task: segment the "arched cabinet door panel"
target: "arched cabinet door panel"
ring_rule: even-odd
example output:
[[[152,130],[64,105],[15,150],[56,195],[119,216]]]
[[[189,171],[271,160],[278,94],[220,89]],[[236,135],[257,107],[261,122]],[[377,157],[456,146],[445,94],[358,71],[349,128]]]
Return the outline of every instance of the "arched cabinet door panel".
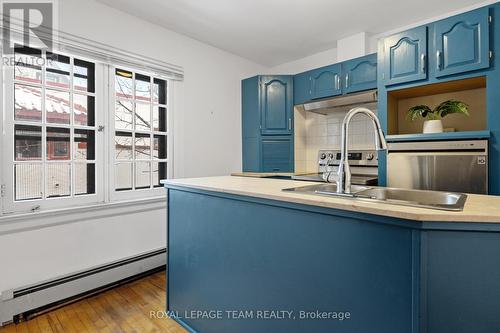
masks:
[[[293,118],[293,80],[292,76],[262,76],[260,82],[261,133],[264,134],[278,134],[283,135],[288,134],[292,134]]]
[[[384,60],[385,58],[383,77],[386,85],[390,85],[409,82],[426,79],[428,71],[427,68],[427,27],[423,26],[390,36],[384,40]]]
[[[342,63],[343,85],[343,93],[350,93],[377,88],[377,54],[375,53],[359,58],[347,61]]]
[[[489,15],[488,8],[481,8],[476,10],[439,21],[434,24],[434,40],[435,50],[433,62],[435,66],[436,77],[440,77],[460,73],[481,69],[488,68],[490,64],[489,60],[490,56],[489,39]]]
[[[316,99],[334,96],[342,94],[341,73],[341,64],[336,64],[324,67],[313,70],[310,74],[311,86],[311,93],[312,99]]]

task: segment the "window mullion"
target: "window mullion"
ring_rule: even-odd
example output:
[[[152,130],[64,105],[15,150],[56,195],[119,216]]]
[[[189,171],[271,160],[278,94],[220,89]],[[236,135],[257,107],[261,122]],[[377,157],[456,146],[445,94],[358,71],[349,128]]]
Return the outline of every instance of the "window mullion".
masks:
[[[45,50],[42,50],[43,64],[41,71],[41,99],[42,117],[41,121],[42,131],[41,149],[42,157],[41,155],[42,165],[42,191],[43,189],[42,198],[43,200],[47,199],[48,188],[47,173],[47,138],[46,115],[47,114],[46,107],[46,67],[47,59]]]
[[[69,149],[70,159],[69,157],[70,173],[70,190],[69,192],[71,197],[76,197],[76,170],[75,159],[76,151],[74,151],[76,148],[74,132],[74,109],[73,105],[74,93],[74,58],[70,56],[69,70],[70,74],[69,79],[69,116],[70,120],[69,124],[70,128]],[[89,138],[87,134],[87,146],[89,143]],[[88,116],[88,109],[87,114]],[[94,188],[95,191],[95,185]]]

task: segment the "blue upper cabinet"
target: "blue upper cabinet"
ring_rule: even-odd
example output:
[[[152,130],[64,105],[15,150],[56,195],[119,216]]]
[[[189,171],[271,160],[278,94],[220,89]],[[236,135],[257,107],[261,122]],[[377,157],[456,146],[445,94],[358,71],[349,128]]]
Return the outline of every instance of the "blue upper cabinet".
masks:
[[[377,57],[376,53],[359,58],[347,61],[342,63],[342,72],[344,79],[343,93],[350,93],[377,88]]]
[[[390,36],[384,40],[384,81],[386,85],[398,84],[408,82],[427,79],[427,27],[423,26]]]
[[[487,7],[452,17],[439,21],[434,24],[435,69],[435,76],[439,77],[481,69],[488,68],[490,64],[489,61],[489,12]]]
[[[305,72],[295,75],[294,75],[293,79],[294,95],[293,97],[295,105],[302,104],[312,99],[311,82],[311,77],[310,72]]]
[[[338,95],[342,94],[341,79],[341,64],[335,64],[329,66],[323,67],[309,72],[310,76],[311,84],[311,98],[316,99]]]
[[[260,93],[261,125],[261,134],[266,135],[285,135],[292,134],[293,110],[293,77],[288,76],[260,76]]]
[[[343,94],[350,93],[377,88],[377,54],[371,54],[366,56],[304,72],[294,76],[294,105],[303,104],[311,100],[331,97]]]

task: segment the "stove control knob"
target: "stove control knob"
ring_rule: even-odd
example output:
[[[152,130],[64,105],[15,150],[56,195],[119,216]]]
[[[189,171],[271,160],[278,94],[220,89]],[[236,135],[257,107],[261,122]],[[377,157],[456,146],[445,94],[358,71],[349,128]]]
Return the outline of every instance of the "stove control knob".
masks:
[[[333,153],[329,153],[328,156],[329,159],[333,159],[334,156]]]
[[[323,152],[320,156],[320,160],[321,158],[322,160],[326,158],[326,154],[324,153]]]
[[[366,155],[366,159],[370,161],[374,159],[374,155],[373,153],[369,153]]]

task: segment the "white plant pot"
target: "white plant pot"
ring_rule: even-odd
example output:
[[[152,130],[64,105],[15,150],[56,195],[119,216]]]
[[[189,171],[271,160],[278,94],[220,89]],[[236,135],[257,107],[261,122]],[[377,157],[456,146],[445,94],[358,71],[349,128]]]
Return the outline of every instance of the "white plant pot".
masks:
[[[425,120],[423,126],[423,133],[442,133],[443,131],[443,125],[441,120]]]

